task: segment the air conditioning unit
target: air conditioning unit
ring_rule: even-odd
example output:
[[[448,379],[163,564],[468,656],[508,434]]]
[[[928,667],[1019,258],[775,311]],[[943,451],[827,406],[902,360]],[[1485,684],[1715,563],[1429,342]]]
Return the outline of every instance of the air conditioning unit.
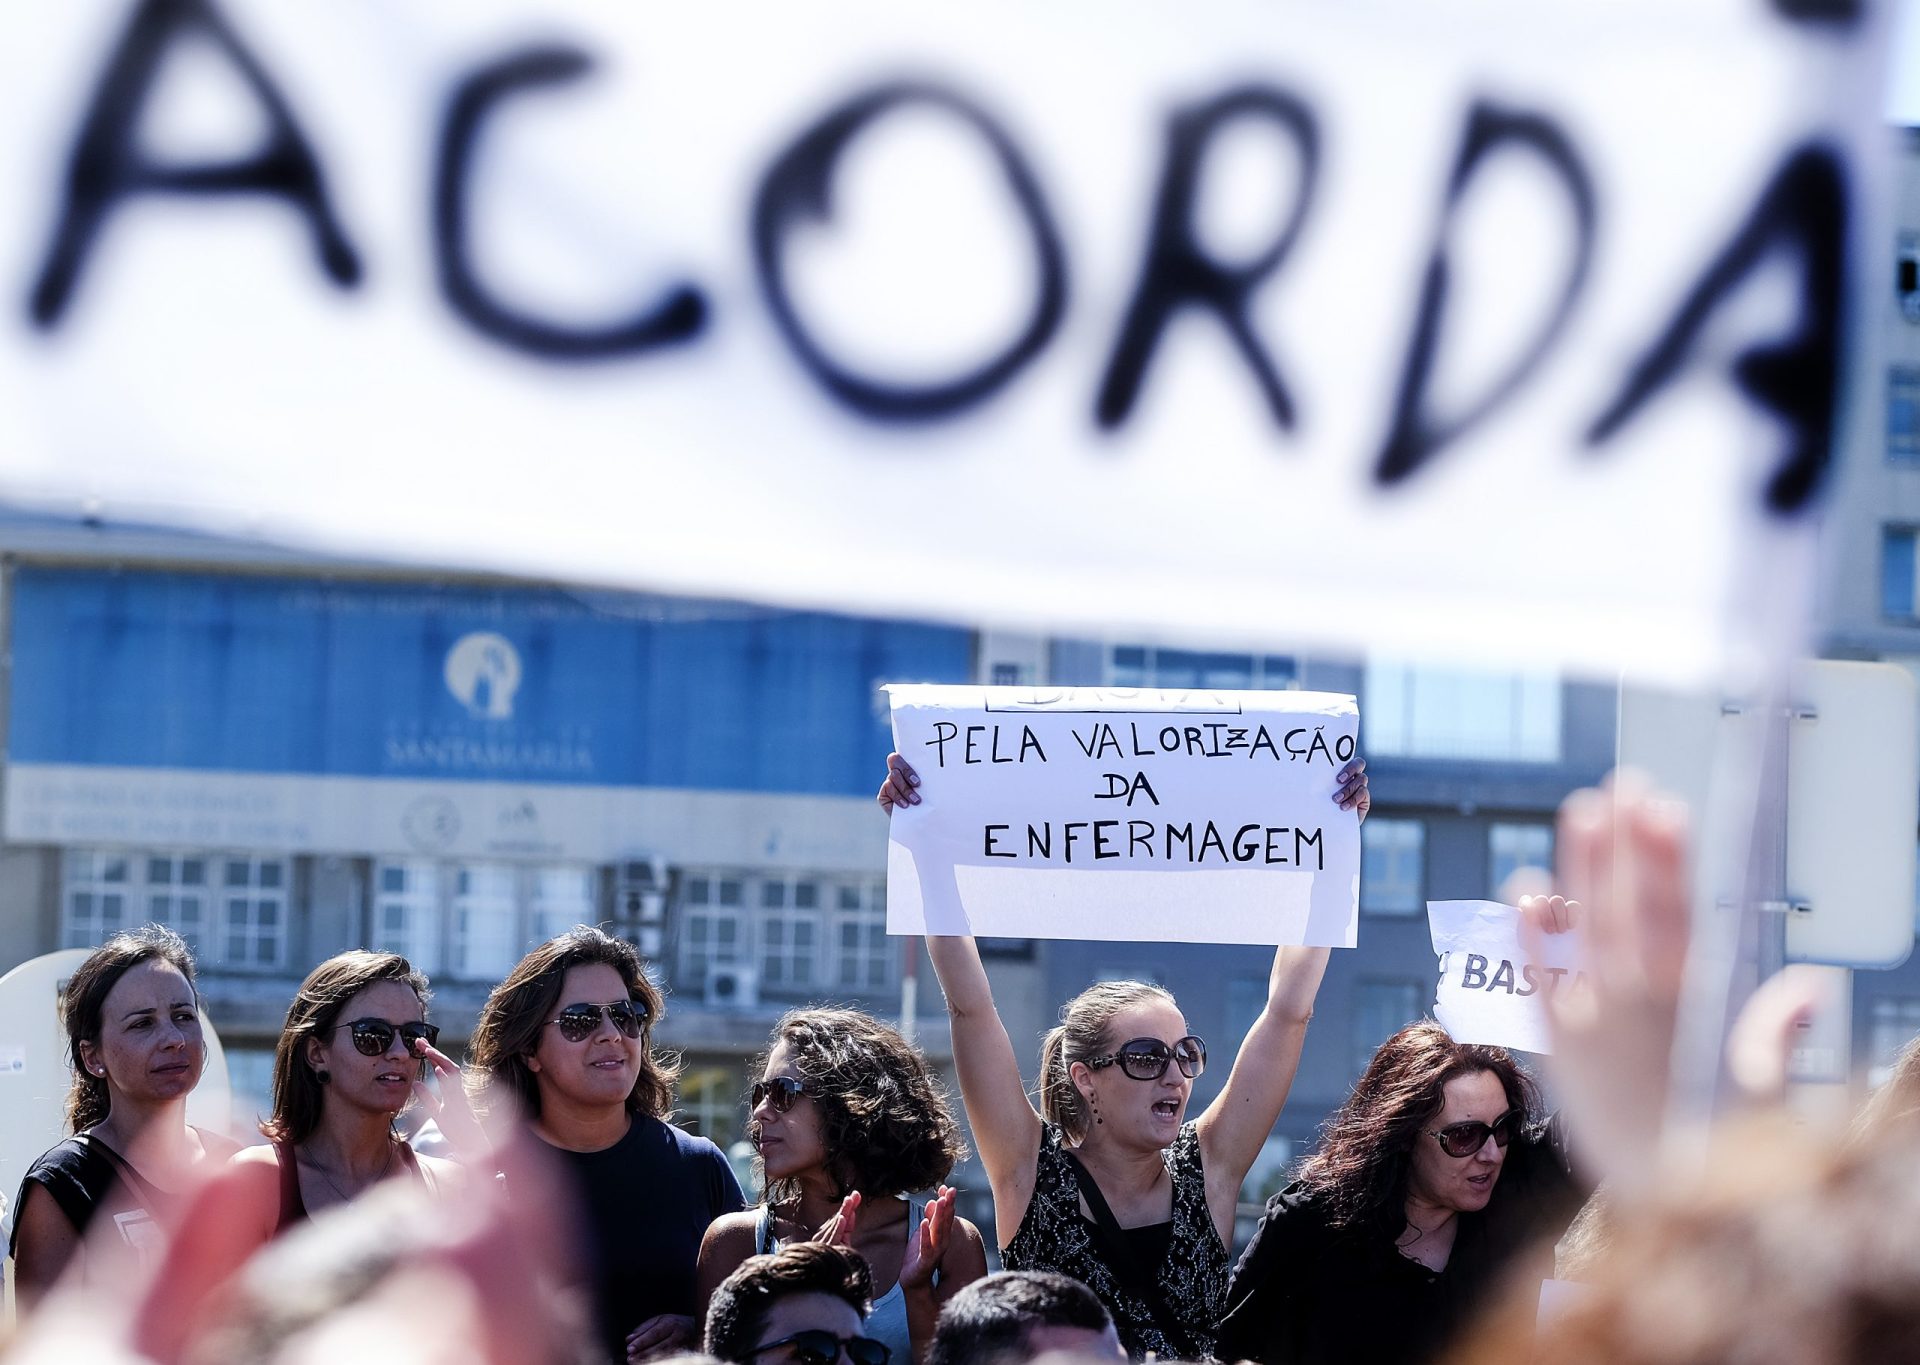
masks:
[[[704,1000],[709,1006],[739,1008],[743,1009],[757,1007],[759,1000],[757,971],[750,965],[715,962],[708,965],[704,985]]]
[[[630,923],[658,925],[662,922],[671,872],[664,859],[655,856],[629,858],[618,863],[615,890],[615,912]]]

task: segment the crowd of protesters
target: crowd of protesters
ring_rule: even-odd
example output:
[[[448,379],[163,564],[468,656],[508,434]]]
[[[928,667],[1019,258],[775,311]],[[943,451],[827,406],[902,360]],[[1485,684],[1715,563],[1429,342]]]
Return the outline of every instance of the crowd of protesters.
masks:
[[[949,1007],[960,1098],[991,1192],[999,1273],[947,1182],[964,1154],[961,1125],[927,1060],[901,1033],[864,1013],[822,1006],[793,1011],[776,1024],[746,1105],[764,1193],[751,1209],[720,1149],[671,1122],[676,1064],[655,1042],[665,1004],[633,946],[583,925],[529,952],[483,1005],[464,1068],[437,1049],[427,981],[400,956],[356,951],[323,962],[299,988],[277,1048],[265,1143],[246,1147],[184,1121],[206,1059],[191,953],[177,935],[153,926],[111,938],[74,975],[62,1002],[73,1071],[67,1136],[31,1166],[15,1203],[11,1244],[20,1324],[7,1358],[206,1362],[342,1359],[895,1365],[1010,1365],[1036,1358],[1321,1361],[1862,1361],[1920,1357],[1919,1052],[1912,1048],[1846,1140],[1823,1143],[1779,1120],[1778,1095],[1754,1092],[1744,1120],[1680,1140],[1666,1102],[1689,929],[1685,828],[1670,807],[1627,782],[1570,798],[1560,817],[1560,884],[1521,901],[1526,933],[1583,932],[1590,990],[1550,1008],[1556,1114],[1543,1114],[1538,1084],[1505,1049],[1458,1044],[1431,1020],[1411,1024],[1383,1043],[1235,1265],[1229,1250],[1242,1185],[1281,1111],[1298,1064],[1328,950],[1283,947],[1224,1086],[1201,1114],[1186,1112],[1209,1051],[1162,988],[1104,981],[1068,1001],[1041,1048],[1035,1101],[970,938],[927,941]],[[394,1122],[411,1105],[430,1111],[442,1155],[414,1150]],[[1332,799],[1360,820],[1371,804],[1363,762],[1342,770]],[[878,798],[884,808],[920,803],[915,774],[894,755]]]

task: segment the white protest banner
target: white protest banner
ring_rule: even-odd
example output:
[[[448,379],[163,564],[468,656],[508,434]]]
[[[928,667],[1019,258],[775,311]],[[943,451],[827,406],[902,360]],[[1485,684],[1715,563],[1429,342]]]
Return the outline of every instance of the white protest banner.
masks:
[[[896,747],[919,774],[921,804],[894,810],[888,864],[888,932],[1084,939],[1354,946],[1359,864],[1358,819],[1334,804],[1335,776],[1356,753],[1358,714],[1353,696],[1299,691],[1233,692],[896,685],[889,687]]]
[[[1570,932],[1546,937],[1542,957],[1529,956],[1519,941],[1520,910],[1489,900],[1428,901],[1431,942],[1441,961],[1434,1017],[1457,1042],[1495,1045],[1543,1054],[1552,1050],[1542,1003],[1577,980],[1577,937]]]
[[[1736,550],[1758,539],[1773,563],[1802,546],[1829,460],[1844,265],[1882,142],[1872,7],[1657,0],[1222,0],[1177,10],[1155,0],[636,6],[589,0],[132,0],[9,6],[0,53],[1,486],[9,498],[117,519],[154,518],[351,552],[784,603],[1045,629],[1376,649],[1697,677],[1729,648],[1728,602],[1757,600]],[[1754,279],[1785,288],[1742,307]]]

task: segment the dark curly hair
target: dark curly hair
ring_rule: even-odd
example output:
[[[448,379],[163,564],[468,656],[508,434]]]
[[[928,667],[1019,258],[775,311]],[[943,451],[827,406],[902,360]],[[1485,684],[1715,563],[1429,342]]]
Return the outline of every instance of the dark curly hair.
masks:
[[[843,1299],[864,1319],[871,1310],[872,1287],[870,1269],[862,1256],[848,1248],[825,1243],[801,1242],[782,1247],[778,1252],[749,1257],[716,1288],[708,1304],[704,1336],[705,1350],[725,1361],[747,1362],[761,1337],[768,1312],[779,1299],[803,1293],[822,1293]]]
[[[1521,1111],[1528,1126],[1538,1123],[1540,1104],[1537,1087],[1504,1048],[1456,1043],[1437,1022],[1425,1020],[1403,1027],[1380,1046],[1344,1104],[1324,1123],[1320,1148],[1302,1167],[1300,1180],[1324,1206],[1333,1226],[1379,1225],[1399,1234],[1402,1228],[1412,1150],[1421,1133],[1443,1109],[1445,1084],[1460,1076],[1489,1071],[1499,1078],[1511,1108]]]
[[[786,1043],[819,1117],[831,1175],[842,1190],[884,1195],[918,1192],[938,1186],[966,1153],[947,1095],[922,1054],[894,1028],[863,1012],[838,1007],[791,1010],[776,1024],[771,1044]],[[792,1181],[774,1181],[767,1190],[768,1203],[780,1204],[799,1197]],[[762,1074],[771,1048],[759,1061]]]

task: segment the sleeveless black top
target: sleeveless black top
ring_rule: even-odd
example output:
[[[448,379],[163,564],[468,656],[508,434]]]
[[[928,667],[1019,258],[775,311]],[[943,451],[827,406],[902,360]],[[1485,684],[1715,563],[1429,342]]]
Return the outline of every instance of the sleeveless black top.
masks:
[[[1131,1230],[1148,1236],[1127,1239],[1136,1246],[1166,1237],[1154,1284],[1159,1302],[1129,1286],[1122,1266],[1129,1254],[1107,1247],[1100,1230],[1080,1213],[1078,1183],[1058,1126],[1044,1125],[1036,1168],[1034,1191],[1019,1229],[1001,1253],[1006,1269],[1057,1271],[1084,1281],[1110,1310],[1122,1346],[1136,1360],[1151,1352],[1163,1358],[1189,1361],[1212,1357],[1216,1331],[1226,1304],[1230,1262],[1208,1208],[1199,1136],[1193,1123],[1186,1123],[1163,1156],[1173,1184],[1173,1217],[1169,1231]]]

